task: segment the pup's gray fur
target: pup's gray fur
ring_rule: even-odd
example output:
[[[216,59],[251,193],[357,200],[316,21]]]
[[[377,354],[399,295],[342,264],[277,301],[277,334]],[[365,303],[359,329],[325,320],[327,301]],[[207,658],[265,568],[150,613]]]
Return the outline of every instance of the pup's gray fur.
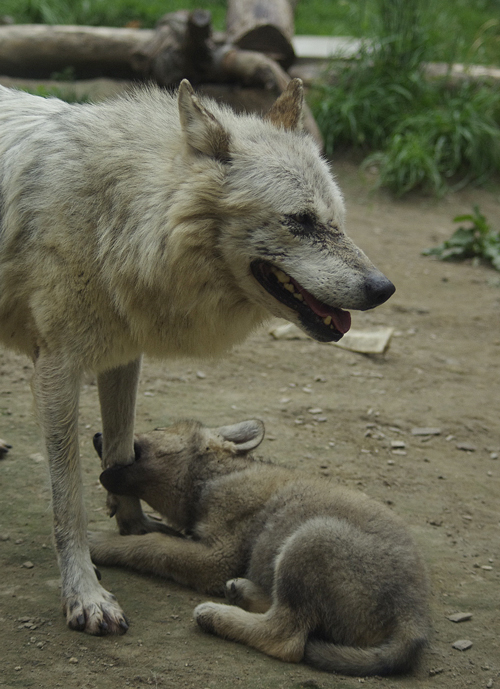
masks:
[[[302,86],[296,79],[282,95],[265,120],[252,116],[237,116],[228,109],[197,99],[188,82],[183,82],[176,97],[151,88],[117,100],[95,105],[70,105],[55,99],[44,99],[0,87],[0,342],[30,355],[34,362],[33,393],[46,442],[52,486],[56,547],[62,575],[62,598],[69,626],[95,634],[125,631],[128,625],[116,601],[97,583],[86,542],[86,522],[79,469],[77,423],[79,387],[83,371],[97,372],[104,433],[104,467],[133,460],[133,423],[141,354],[164,356],[212,356],[229,349],[272,313],[295,322],[319,339],[339,339],[350,325],[345,309],[368,309],[388,299],[394,287],[344,234],[344,211],[341,195],[313,141],[300,130]],[[123,533],[141,533],[158,527],[145,518],[136,499],[108,500]]]
[[[108,490],[143,499],[166,518],[171,526],[188,534],[185,538],[156,533],[139,536],[122,536],[112,532],[91,535],[91,552],[96,564],[128,566],[142,572],[164,576],[205,593],[224,594],[233,605],[205,603],[196,607],[194,617],[203,630],[240,642],[287,661],[303,660],[321,669],[356,675],[387,674],[406,671],[414,666],[427,639],[427,586],[424,568],[408,530],[389,509],[362,494],[287,469],[253,460],[248,452],[262,441],[264,430],[262,422],[250,421],[211,430],[194,421],[187,421],[137,437],[137,460],[129,466],[105,469],[100,479]],[[98,452],[102,443],[98,436],[94,441]]]

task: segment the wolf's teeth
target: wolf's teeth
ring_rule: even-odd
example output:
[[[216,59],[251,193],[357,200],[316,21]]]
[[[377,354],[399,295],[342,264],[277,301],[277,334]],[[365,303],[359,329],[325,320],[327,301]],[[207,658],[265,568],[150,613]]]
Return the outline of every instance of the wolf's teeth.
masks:
[[[331,324],[332,320],[331,316],[328,316],[323,319],[324,324],[328,326]]]
[[[294,291],[293,296],[300,301],[303,301],[304,299],[302,295],[303,294],[297,293],[299,292],[295,292]]]
[[[295,291],[295,288],[292,283],[284,283],[283,286],[285,289],[292,293],[296,292]]]
[[[288,283],[290,282],[290,278],[285,272],[278,269],[279,268],[272,267],[272,271],[280,282],[283,283]]]

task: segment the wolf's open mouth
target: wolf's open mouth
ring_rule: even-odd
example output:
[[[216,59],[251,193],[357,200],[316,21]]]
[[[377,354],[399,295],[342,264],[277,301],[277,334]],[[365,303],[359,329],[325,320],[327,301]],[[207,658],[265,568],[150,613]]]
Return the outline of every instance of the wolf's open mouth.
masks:
[[[350,313],[339,308],[333,307],[319,301],[288,274],[265,261],[257,259],[253,261],[250,266],[254,276],[266,291],[286,306],[294,310],[298,313],[302,325],[314,339],[321,341],[338,341],[350,329],[351,321]]]

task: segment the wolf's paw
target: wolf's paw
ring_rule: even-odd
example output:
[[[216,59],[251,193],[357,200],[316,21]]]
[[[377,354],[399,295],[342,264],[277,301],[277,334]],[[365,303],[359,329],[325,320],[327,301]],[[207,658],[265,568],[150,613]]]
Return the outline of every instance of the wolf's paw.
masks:
[[[97,587],[91,596],[85,598],[76,594],[66,597],[63,601],[63,607],[68,625],[71,629],[99,636],[110,634],[123,634],[128,630],[129,626],[127,619],[117,602],[115,596],[99,586]]]
[[[215,620],[217,617],[218,611],[221,606],[215,603],[207,602],[197,606],[194,611],[194,619],[204,632],[212,634],[217,634]]]

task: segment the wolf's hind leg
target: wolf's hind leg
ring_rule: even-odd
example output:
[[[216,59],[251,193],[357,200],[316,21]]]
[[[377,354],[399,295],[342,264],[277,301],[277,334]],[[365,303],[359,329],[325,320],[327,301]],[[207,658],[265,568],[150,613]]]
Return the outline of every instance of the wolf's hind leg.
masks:
[[[289,662],[300,662],[303,657],[307,633],[300,625],[292,612],[274,604],[265,614],[248,612],[238,607],[208,602],[197,606],[194,612],[194,617],[199,626],[206,632],[248,645],[271,656]]]
[[[225,596],[229,603],[250,612],[259,613],[264,613],[268,611],[272,604],[272,599],[258,586],[248,579],[242,578],[237,578],[227,581],[225,589]]]
[[[104,469],[117,464],[127,465],[134,461],[134,426],[136,398],[142,359],[139,358],[129,363],[100,373],[98,377],[98,386],[103,428],[102,442],[99,451]],[[111,516],[115,516],[121,535],[140,534],[157,531],[172,532],[165,525],[149,518],[144,514],[139,499],[132,496],[118,496],[108,493],[107,504]]]

